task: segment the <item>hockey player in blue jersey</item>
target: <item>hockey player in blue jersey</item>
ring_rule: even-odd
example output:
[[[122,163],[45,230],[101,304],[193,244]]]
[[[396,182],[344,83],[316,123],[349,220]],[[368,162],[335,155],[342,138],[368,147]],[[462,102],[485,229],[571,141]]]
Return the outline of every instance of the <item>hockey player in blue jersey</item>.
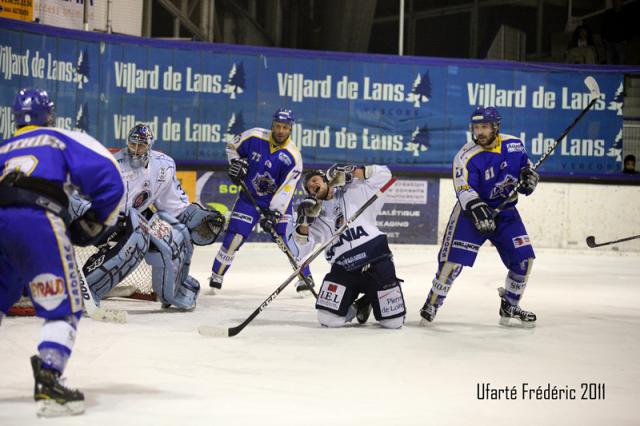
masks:
[[[83,133],[51,127],[54,121],[54,104],[43,90],[25,89],[19,92],[12,106],[17,130],[15,135],[0,144],[0,298],[0,320],[26,288],[38,315],[44,319],[38,346],[39,355],[34,355],[31,360],[35,383],[34,397],[38,406],[38,416],[52,416],[78,414],[84,411],[84,397],[81,392],[65,387],[60,379],[72,351],[79,319],[82,315],[83,303],[73,245],[88,245],[100,240],[107,228],[115,223],[124,190],[116,160],[98,141]],[[71,223],[67,212],[68,200],[67,194],[72,188],[92,200],[92,208]]]
[[[302,172],[302,159],[299,151],[291,139],[291,129],[295,119],[292,111],[288,109],[278,109],[273,117],[271,130],[260,128],[252,128],[235,137],[227,146],[226,150],[229,161],[228,174],[233,183],[244,182],[258,204],[266,213],[261,219],[254,206],[245,194],[241,191],[232,212],[222,245],[215,259],[209,284],[213,288],[218,289],[222,288],[223,276],[228,270],[236,253],[247,238],[258,221],[266,233],[273,230],[287,242],[294,256],[299,252],[292,239],[286,238],[292,228],[292,199]],[[303,280],[295,286],[299,292],[309,288]],[[308,267],[303,273],[311,279]]]
[[[496,215],[492,209],[504,202],[519,181],[518,193],[529,195],[534,191],[540,177],[532,167],[522,141],[513,136],[500,133],[501,116],[495,107],[477,107],[471,116],[470,127],[473,141],[464,145],[453,160],[453,179],[458,201],[454,207],[447,225],[438,258],[439,266],[427,299],[420,312],[423,319],[430,323],[442,305],[454,281],[464,266],[472,267],[480,247],[487,239],[493,243],[508,271],[504,288],[498,288],[501,301],[499,310],[500,324],[529,327],[535,326],[536,315],[519,307],[519,303],[526,286],[535,256],[529,237],[516,207],[517,194],[507,202],[503,209]]]

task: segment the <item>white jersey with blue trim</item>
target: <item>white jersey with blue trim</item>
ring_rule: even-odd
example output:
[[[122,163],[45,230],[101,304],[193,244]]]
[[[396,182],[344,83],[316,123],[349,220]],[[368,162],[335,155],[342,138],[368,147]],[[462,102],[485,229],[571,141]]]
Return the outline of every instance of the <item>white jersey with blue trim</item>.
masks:
[[[307,243],[298,243],[300,250],[299,258],[303,258],[310,254],[315,244],[321,244],[328,240],[335,231],[339,228],[393,176],[387,166],[373,165],[367,167],[369,175],[366,179],[354,178],[352,182],[342,187],[335,187],[333,199],[322,201],[322,208],[320,214],[309,227],[309,239]],[[349,259],[349,252],[358,248],[384,233],[377,227],[377,217],[385,203],[383,195],[364,211],[333,244],[329,245],[325,250],[325,257],[329,263],[333,264],[339,258],[348,259],[350,263],[354,263],[356,259]]]
[[[146,167],[133,168],[129,162],[129,158],[124,149],[117,152],[115,156],[120,165],[125,186],[125,201],[123,209],[126,213],[130,208],[134,208],[141,212],[149,208],[153,204],[155,208],[176,217],[190,204],[188,197],[182,188],[176,176],[176,170],[175,161],[167,155],[153,150],[149,150],[149,161]]]
[[[70,193],[76,190],[84,197],[92,201],[92,210],[98,220],[107,225],[115,224],[122,200],[123,186],[119,168],[112,154],[99,142],[88,134],[54,127],[26,126],[17,131],[13,137],[0,143],[0,164],[2,176],[17,169],[29,176],[42,178],[59,185]]]
[[[298,182],[302,173],[303,164],[301,155],[297,147],[293,143],[290,137],[281,144],[275,144],[271,136],[271,131],[263,128],[252,128],[235,137],[232,141],[227,144],[226,151],[230,162],[236,158],[245,158],[249,164],[249,169],[244,181],[246,185],[261,207],[280,212],[283,215],[287,213]]]

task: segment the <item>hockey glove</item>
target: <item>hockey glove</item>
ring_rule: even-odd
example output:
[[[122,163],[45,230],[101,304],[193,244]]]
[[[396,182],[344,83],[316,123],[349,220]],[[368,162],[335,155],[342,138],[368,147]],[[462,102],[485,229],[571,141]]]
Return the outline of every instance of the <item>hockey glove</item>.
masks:
[[[91,245],[95,245],[99,244],[104,240],[105,232],[108,228],[96,219],[94,212],[90,210],[86,214],[72,222],[69,227],[70,240],[75,245],[83,247]]]
[[[326,177],[331,187],[342,186],[351,183],[353,180],[353,172],[360,167],[352,164],[348,164],[334,163],[326,172]]]
[[[520,185],[518,189],[518,192],[526,196],[531,195],[534,191],[539,181],[539,174],[533,169],[529,167],[525,167],[521,169],[519,181]]]
[[[496,227],[495,221],[493,217],[493,213],[486,203],[485,203],[479,199],[476,199],[471,201],[467,204],[466,213],[471,219],[477,231],[484,236],[488,236],[495,231]]]
[[[281,213],[277,211],[266,211],[260,221],[260,224],[263,230],[268,233],[273,235],[275,232],[277,224],[281,217]]]
[[[243,178],[247,175],[248,171],[248,167],[249,165],[247,160],[243,158],[236,158],[231,160],[230,165],[228,171],[228,175],[232,182],[239,185]]]
[[[297,208],[297,217],[296,226],[309,226],[314,222],[315,218],[319,216],[321,209],[322,205],[321,201],[314,198],[315,197],[308,196],[301,201]]]

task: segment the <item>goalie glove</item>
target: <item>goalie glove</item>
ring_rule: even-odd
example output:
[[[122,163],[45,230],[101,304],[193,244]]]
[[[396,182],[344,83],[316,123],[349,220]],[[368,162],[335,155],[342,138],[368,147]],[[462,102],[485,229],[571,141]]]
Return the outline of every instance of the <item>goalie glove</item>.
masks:
[[[467,203],[465,212],[471,219],[476,230],[483,236],[487,236],[493,233],[496,229],[496,225],[493,213],[486,203],[477,198]]]
[[[98,245],[104,240],[105,232],[108,228],[96,219],[94,212],[90,210],[86,214],[72,222],[69,227],[70,240],[75,245],[84,247],[91,245]]]
[[[535,170],[529,167],[523,167],[520,172],[519,185],[518,192],[526,196],[531,195],[534,191],[539,181],[540,176]]]
[[[242,180],[247,174],[249,165],[247,160],[243,158],[235,158],[231,160],[230,165],[228,171],[228,175],[231,180],[234,184],[239,184]]]

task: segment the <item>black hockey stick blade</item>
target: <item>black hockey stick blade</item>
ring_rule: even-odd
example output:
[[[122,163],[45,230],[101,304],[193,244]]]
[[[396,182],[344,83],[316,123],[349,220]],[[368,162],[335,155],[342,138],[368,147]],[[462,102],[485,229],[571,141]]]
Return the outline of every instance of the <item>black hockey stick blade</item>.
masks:
[[[586,239],[586,243],[589,248],[595,248],[618,243],[632,240],[640,238],[640,235],[634,235],[636,236],[632,236],[616,240],[614,240],[602,243],[596,243],[595,238],[594,236],[588,236]]]

